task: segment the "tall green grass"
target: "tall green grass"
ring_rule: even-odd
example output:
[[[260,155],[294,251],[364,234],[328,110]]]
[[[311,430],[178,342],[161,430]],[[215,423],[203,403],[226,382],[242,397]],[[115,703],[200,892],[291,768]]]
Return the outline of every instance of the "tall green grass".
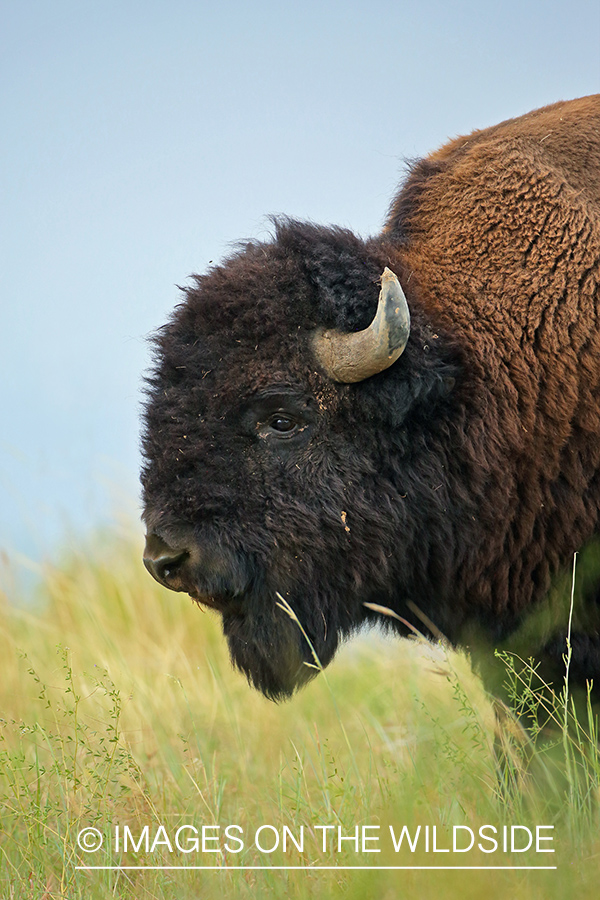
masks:
[[[161,590],[142,570],[138,543],[125,530],[94,538],[93,544],[45,569],[35,604],[3,603],[0,619],[0,897],[8,898],[75,898],[350,897],[548,898],[597,896],[600,879],[600,765],[594,716],[576,711],[568,696],[541,691],[535,670],[504,656],[508,697],[527,716],[543,701],[558,724],[555,739],[525,728],[508,709],[489,698],[464,655],[420,640],[385,640],[372,635],[349,644],[326,671],[289,702],[276,706],[254,692],[230,665],[217,618],[196,608],[186,597]],[[553,826],[553,853],[425,852],[423,829],[437,827],[437,848],[451,846],[452,826],[486,826]],[[123,853],[122,836],[126,825],[133,836],[172,837],[181,825],[205,826],[209,849],[217,826],[238,825],[243,829],[244,850],[232,840],[221,852],[171,853],[166,843]],[[556,870],[390,870],[389,866],[557,866]],[[395,853],[389,827],[398,835],[403,825],[423,833],[414,854],[405,843]],[[378,840],[357,851],[350,840],[337,844],[337,826],[346,838],[365,825]],[[98,828],[105,844],[95,853],[81,849],[76,838],[84,828]],[[127,869],[123,866],[220,865],[222,871]],[[286,825],[288,849],[267,850]],[[298,837],[304,828],[304,848],[298,851],[288,836]],[[263,836],[263,852],[251,844],[257,828]],[[330,839],[323,850],[321,826],[331,826]],[[114,870],[90,871],[81,866],[121,866]],[[113,845],[116,826],[122,838],[119,850]],[[375,871],[343,867],[376,866]]]

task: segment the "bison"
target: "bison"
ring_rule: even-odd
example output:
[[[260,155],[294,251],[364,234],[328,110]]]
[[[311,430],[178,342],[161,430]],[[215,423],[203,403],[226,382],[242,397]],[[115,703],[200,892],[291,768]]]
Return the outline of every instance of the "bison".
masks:
[[[389,611],[386,621],[403,634],[412,626],[463,645],[474,629],[505,643],[547,593],[554,575],[570,565],[574,553],[600,533],[600,95],[555,104],[453,141],[411,167],[379,235],[364,240],[348,230],[278,217],[270,240],[245,242],[226,261],[195,277],[169,321],[154,337],[155,365],[148,378],[144,422],[143,515],[147,529],[144,564],[161,584],[219,612],[233,663],[270,699],[288,696],[315,673],[315,658],[327,666],[342,639]],[[600,639],[597,614],[573,636],[573,673],[600,681]],[[550,635],[544,651],[559,660],[564,648],[564,630]],[[600,614],[600,592],[590,605]]]

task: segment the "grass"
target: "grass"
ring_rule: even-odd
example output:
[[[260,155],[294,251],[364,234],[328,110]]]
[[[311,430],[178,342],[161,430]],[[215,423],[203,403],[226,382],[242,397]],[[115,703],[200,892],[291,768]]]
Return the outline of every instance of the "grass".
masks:
[[[255,692],[231,668],[217,618],[194,607],[186,597],[161,590],[142,569],[138,544],[126,530],[95,538],[92,545],[45,569],[35,603],[4,603],[0,615],[0,860],[1,898],[97,898],[348,897],[549,898],[597,896],[600,873],[600,761],[594,716],[576,711],[567,688],[558,696],[542,692],[534,667],[517,663],[503,651],[509,700],[534,722],[540,702],[556,723],[557,739],[524,729],[511,713],[490,700],[464,655],[419,640],[389,641],[372,635],[348,645],[329,668],[287,704],[274,705]],[[520,840],[542,825],[555,853],[503,850],[504,826]],[[386,866],[557,866],[556,870],[397,871]],[[83,870],[87,866],[265,866],[270,868],[216,871],[139,869]],[[437,849],[452,848],[453,834],[466,847],[470,828],[477,837],[472,851],[433,852],[433,827]],[[82,829],[98,829],[104,844],[97,852],[87,851]],[[499,850],[486,854],[493,845],[477,833],[485,824],[496,827]],[[393,848],[405,825],[416,847],[412,853],[405,837],[397,853]],[[377,866],[376,870],[346,869],[342,866]]]

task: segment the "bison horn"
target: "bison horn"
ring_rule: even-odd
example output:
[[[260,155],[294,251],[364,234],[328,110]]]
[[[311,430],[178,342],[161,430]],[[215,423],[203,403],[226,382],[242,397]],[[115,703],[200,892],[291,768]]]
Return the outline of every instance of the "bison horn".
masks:
[[[313,350],[319,363],[330,378],[341,383],[351,383],[358,382],[382,371],[392,365],[404,351],[410,332],[410,313],[404,293],[396,275],[386,266],[381,277],[381,289],[376,314],[370,325],[363,331],[352,333],[344,333],[334,329],[330,330],[319,329],[313,337]]]

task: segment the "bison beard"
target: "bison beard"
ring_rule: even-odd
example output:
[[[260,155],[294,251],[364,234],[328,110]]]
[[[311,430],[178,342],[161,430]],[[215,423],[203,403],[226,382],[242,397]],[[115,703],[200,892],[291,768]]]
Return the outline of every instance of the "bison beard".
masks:
[[[276,588],[268,587],[269,577],[280,586],[289,581],[290,567],[281,559],[282,571],[279,575],[277,564],[272,564],[268,576],[258,559],[226,547],[217,535],[204,534],[200,540],[192,533],[179,530],[169,532],[169,545],[153,531],[147,539],[144,562],[150,573],[161,583],[172,590],[186,592],[198,603],[221,613],[224,632],[234,665],[244,673],[252,684],[270,698],[276,700],[286,697],[316,674],[315,654],[320,665],[325,666],[332,658],[338,645],[338,635],[335,628],[328,632],[321,604],[317,604],[316,621],[314,616],[299,627],[290,606]]]
[[[233,661],[256,687],[274,700],[289,695],[307,680],[331,660],[340,641],[379,616],[367,604],[389,607],[396,616],[385,623],[405,634],[400,618],[426,632],[424,620],[459,645],[480,629],[492,643],[508,642],[529,612],[538,609],[553,579],[600,530],[600,138],[600,97],[555,105],[452,142],[414,167],[394,201],[383,234],[365,241],[345,230],[279,219],[271,242],[251,242],[185,289],[185,299],[155,338],[156,355],[145,411],[143,490],[147,541],[144,564],[160,583],[220,613]],[[573,643],[572,676],[600,684],[600,591],[591,589]],[[552,673],[561,678],[564,627],[558,624],[527,652],[543,653]]]

